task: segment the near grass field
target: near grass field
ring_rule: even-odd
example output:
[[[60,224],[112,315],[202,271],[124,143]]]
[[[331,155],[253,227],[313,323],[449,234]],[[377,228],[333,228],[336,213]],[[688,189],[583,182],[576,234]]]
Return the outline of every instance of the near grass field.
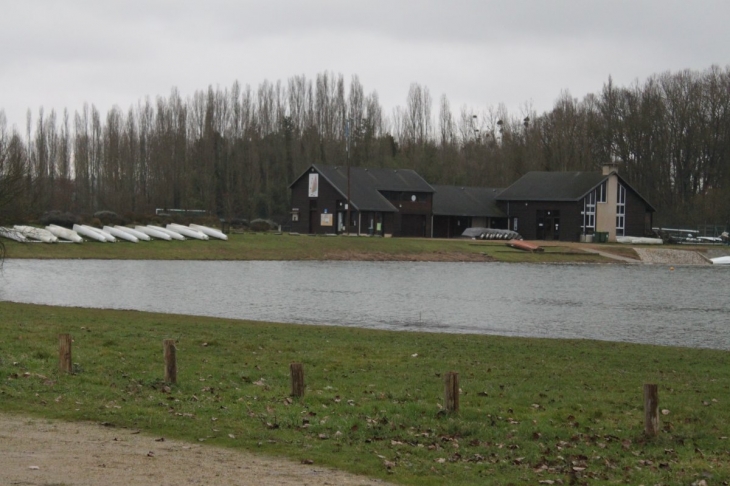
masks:
[[[403,484],[699,484],[727,484],[730,480],[730,393],[730,354],[724,351],[662,347],[605,342],[397,332],[242,321],[121,311],[50,307],[1,302],[0,307],[0,411],[69,420],[92,420],[141,430],[149,434],[244,449],[326,465]],[[655,382],[659,387],[661,431],[657,438],[644,437],[642,385]],[[461,391],[459,413],[444,412],[444,373],[458,371]],[[178,385],[164,384],[163,339],[177,340]],[[58,336],[61,332],[73,335],[73,375],[58,372]],[[306,388],[304,398],[290,398],[289,364],[303,362]]]
[[[545,247],[545,252],[531,253],[507,247],[504,241],[480,241],[457,239],[444,240],[409,238],[388,238],[304,236],[280,235],[269,233],[230,234],[228,241],[213,240],[161,241],[141,242],[136,244],[127,242],[109,243],[88,242],[81,244],[61,243],[57,244],[21,243],[5,240],[7,258],[132,259],[149,260],[352,260],[451,261],[486,261],[554,263],[594,263],[611,262],[606,258],[583,250],[591,246],[558,242]],[[636,253],[630,248],[618,245],[596,245],[600,250],[637,259]]]

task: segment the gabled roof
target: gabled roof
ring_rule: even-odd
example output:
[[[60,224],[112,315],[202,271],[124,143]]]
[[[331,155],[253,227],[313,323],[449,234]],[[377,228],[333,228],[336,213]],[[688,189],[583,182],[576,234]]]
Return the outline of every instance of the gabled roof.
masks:
[[[497,196],[497,200],[502,201],[579,201],[604,181],[612,174],[616,175],[623,186],[629,189],[641,199],[652,212],[657,210],[622,177],[615,170],[606,175],[599,172],[547,172],[535,171],[527,173]]]
[[[500,193],[497,199],[501,201],[577,201],[581,199],[608,177],[599,172],[540,172],[536,171],[527,173],[510,186]]]
[[[506,217],[505,213],[496,206],[496,198],[503,189],[438,185],[434,185],[433,210],[433,215],[454,216],[485,217]]]
[[[350,167],[350,200],[354,209],[361,211],[394,212],[398,211],[379,191],[434,193],[434,189],[419,175],[415,171],[408,169],[393,169]],[[347,198],[347,167],[339,166],[326,166],[314,164],[309,168],[288,187],[293,186],[300,178],[314,170],[320,174],[343,198]]]

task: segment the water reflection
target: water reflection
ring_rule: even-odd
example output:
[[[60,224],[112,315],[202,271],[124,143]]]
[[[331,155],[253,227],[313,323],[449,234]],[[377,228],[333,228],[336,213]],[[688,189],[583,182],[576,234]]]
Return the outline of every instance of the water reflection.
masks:
[[[0,300],[70,306],[126,309],[283,322],[324,324],[389,329],[460,333],[476,333],[563,338],[582,338],[730,349],[730,301],[727,297],[727,267],[678,267],[672,272],[663,266],[495,264],[491,263],[336,262],[209,262],[181,261],[7,260],[0,278]]]

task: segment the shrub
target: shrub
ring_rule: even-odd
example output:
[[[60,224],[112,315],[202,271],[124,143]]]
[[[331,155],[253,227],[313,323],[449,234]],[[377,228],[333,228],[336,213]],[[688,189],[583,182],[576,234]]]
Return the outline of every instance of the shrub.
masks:
[[[79,217],[69,212],[63,212],[56,210],[55,210],[44,213],[39,220],[40,223],[44,225],[48,225],[52,224],[68,228],[72,228],[74,224],[79,223],[80,219]]]
[[[277,229],[278,225],[274,221],[266,219],[255,219],[250,222],[250,229],[253,231],[267,231]]]
[[[117,225],[121,225],[125,224],[125,220],[115,212],[106,210],[98,211],[92,216],[97,219],[104,225],[111,225],[109,226]]]

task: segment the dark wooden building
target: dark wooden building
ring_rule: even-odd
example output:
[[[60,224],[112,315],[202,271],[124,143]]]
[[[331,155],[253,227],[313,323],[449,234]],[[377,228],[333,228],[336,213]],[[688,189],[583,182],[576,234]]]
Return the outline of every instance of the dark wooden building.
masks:
[[[590,240],[596,232],[608,233],[608,241],[615,241],[617,236],[644,236],[651,231],[654,208],[611,167],[604,167],[603,172],[529,172],[499,194],[496,199],[508,219],[509,229],[519,232],[526,239],[575,241]]]
[[[433,229],[432,236],[436,238],[450,238],[460,236],[467,227],[507,229],[507,216],[497,205],[496,197],[503,189],[433,185],[435,192],[433,196]]]
[[[350,168],[349,191],[347,168],[342,166],[312,165],[290,185],[292,200],[291,223],[292,231],[310,234],[341,234],[345,233],[366,235],[427,237],[431,235],[431,220],[434,189],[416,171],[405,169],[379,169],[355,167]],[[350,221],[347,223],[347,209],[348,191],[350,196]]]

